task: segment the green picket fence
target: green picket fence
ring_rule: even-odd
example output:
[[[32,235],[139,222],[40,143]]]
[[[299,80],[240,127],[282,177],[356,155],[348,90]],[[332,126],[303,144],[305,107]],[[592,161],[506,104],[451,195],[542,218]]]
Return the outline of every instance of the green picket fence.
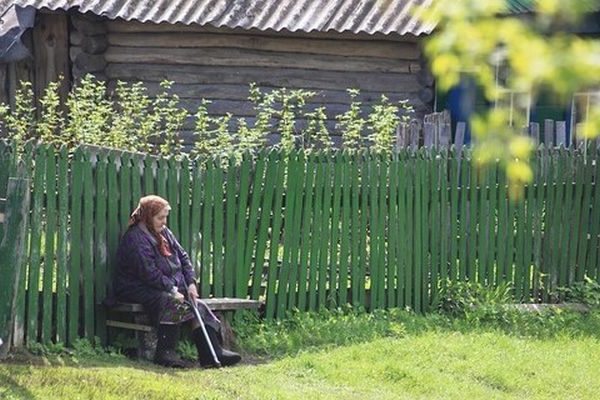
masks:
[[[311,154],[270,151],[235,162],[164,159],[97,148],[79,148],[72,154],[46,146],[27,146],[23,160],[30,170],[31,194],[27,259],[17,300],[15,344],[34,341],[70,342],[79,337],[105,336],[104,311],[100,303],[106,295],[120,234],[126,229],[129,215],[141,195],[155,193],[168,199],[172,206],[169,226],[195,261],[202,296],[248,297],[265,300],[267,318],[282,317],[289,309],[312,310],[349,303],[369,308],[408,307],[425,312],[435,303],[438,289],[447,279],[467,279],[493,285],[512,282],[517,300],[547,301],[552,290],[588,276],[598,278],[600,207],[598,152],[573,149],[541,150],[534,156],[535,180],[519,203],[508,200],[505,171],[497,166],[484,174],[472,168],[470,151],[404,151],[389,158],[368,154]],[[10,154],[7,143],[1,143],[0,154]],[[2,171],[0,184],[6,180]]]

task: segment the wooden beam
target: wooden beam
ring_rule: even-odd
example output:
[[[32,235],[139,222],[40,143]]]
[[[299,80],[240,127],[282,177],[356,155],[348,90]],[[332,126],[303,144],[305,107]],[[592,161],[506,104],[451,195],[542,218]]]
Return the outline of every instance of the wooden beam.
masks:
[[[71,16],[71,21],[74,28],[85,36],[98,35],[105,34],[107,31],[105,20],[98,16],[94,16],[93,14],[75,14]]]
[[[152,327],[145,325],[130,323],[120,321],[112,320],[106,320],[106,326],[135,330],[146,332],[148,332],[152,331]]]
[[[174,83],[171,88],[170,92],[175,93],[182,99],[200,99],[204,98],[212,100],[240,100],[247,101],[249,94],[249,85],[245,84],[184,84]],[[392,101],[396,101],[408,99],[416,100],[416,96],[418,92],[397,92],[398,88],[390,88],[382,93],[368,90],[362,90],[355,100],[368,104],[379,101],[382,94],[384,94]],[[316,95],[311,98],[309,102],[322,103],[351,104],[351,99],[346,90],[335,90],[312,88],[287,88],[290,89],[302,89],[315,91]],[[144,82],[144,86],[147,90],[147,95],[152,98],[156,97],[163,90],[158,82]],[[108,82],[108,90],[111,91],[115,90],[117,83],[114,79]],[[268,92],[277,88],[273,86],[261,86],[261,90]],[[138,80],[132,80],[126,83],[132,84]]]
[[[306,54],[279,52],[278,53],[252,50],[225,48],[208,48],[192,52],[188,49],[167,49],[156,47],[122,47],[110,46],[104,55],[107,62],[112,63],[152,64],[172,65],[225,66],[237,67],[241,65],[256,67],[285,68],[294,68],[302,65],[303,69],[322,71],[361,72],[378,73],[410,73],[410,63],[402,60],[379,59],[375,62],[372,58],[364,57],[347,57],[327,55],[313,56]]]
[[[41,99],[45,90],[49,83],[58,81],[60,76],[65,77],[59,90],[60,99],[65,102],[69,88],[68,77],[69,79],[68,28],[68,22],[66,14],[52,14],[40,13],[38,21],[33,29],[33,46],[35,69],[35,80],[34,91],[37,99]]]
[[[126,62],[122,63],[109,63],[105,71],[108,78],[115,80],[139,80],[147,82],[159,82],[166,79],[171,80],[179,84],[239,84],[246,85],[253,81],[260,86],[267,86],[297,88],[327,89],[340,90],[340,88],[363,88],[373,92],[385,92],[389,91],[404,92],[412,92],[418,90],[422,87],[413,74],[403,73],[353,72],[331,71],[309,71],[297,67],[305,65],[297,63],[291,68],[262,68],[236,65],[229,68],[223,67],[184,65],[131,64]]]
[[[102,54],[108,47],[108,40],[106,35],[97,35],[93,36],[84,36],[82,39],[81,46],[84,53],[91,54]]]
[[[244,299],[238,298],[206,298],[201,300],[206,303],[209,308],[214,311],[226,311],[244,309],[257,309],[261,306],[261,302],[257,300]]]
[[[185,48],[193,49],[220,48],[233,48],[265,51],[346,56],[351,57],[369,57],[398,60],[418,60],[421,52],[415,43],[402,42],[319,39],[292,38],[250,35],[239,35],[208,33],[191,33],[181,32],[179,33],[108,33],[108,43],[112,46],[128,47]]]

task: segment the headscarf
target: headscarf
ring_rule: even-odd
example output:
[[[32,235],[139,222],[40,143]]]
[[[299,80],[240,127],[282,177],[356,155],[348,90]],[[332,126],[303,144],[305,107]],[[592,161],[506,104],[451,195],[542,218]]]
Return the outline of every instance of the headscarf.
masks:
[[[172,254],[170,246],[166,238],[153,228],[154,227],[152,219],[163,210],[166,208],[170,210],[170,206],[167,200],[155,195],[149,195],[141,198],[136,209],[132,213],[129,220],[129,225],[130,227],[139,223],[143,223],[152,236],[155,238],[158,244],[159,252],[166,257],[170,257]]]

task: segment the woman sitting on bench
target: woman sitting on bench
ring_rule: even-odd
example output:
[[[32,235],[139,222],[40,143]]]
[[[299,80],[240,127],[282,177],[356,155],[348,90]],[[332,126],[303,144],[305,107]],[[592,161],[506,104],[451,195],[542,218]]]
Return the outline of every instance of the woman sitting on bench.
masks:
[[[194,271],[188,255],[166,225],[170,207],[166,200],[158,196],[150,195],[141,198],[137,207],[131,216],[128,229],[121,239],[117,253],[117,263],[113,289],[118,301],[142,303],[153,324],[158,326],[158,340],[154,362],[161,365],[180,368],[188,366],[176,353],[175,348],[179,335],[181,324],[188,322],[192,323],[192,339],[196,346],[200,364],[204,367],[218,366],[208,343],[209,339],[221,365],[226,366],[235,364],[241,360],[240,355],[222,348],[220,338],[220,322],[204,302],[199,300]],[[190,305],[186,300],[195,302],[208,334],[205,335]]]

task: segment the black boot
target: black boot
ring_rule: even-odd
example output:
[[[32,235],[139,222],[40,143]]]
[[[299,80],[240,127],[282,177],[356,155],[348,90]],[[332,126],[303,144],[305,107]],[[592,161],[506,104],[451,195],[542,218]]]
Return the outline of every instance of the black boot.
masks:
[[[217,332],[211,326],[205,325],[207,332],[216,354],[222,366],[230,366],[236,364],[241,360],[241,356],[234,352],[222,348]],[[216,367],[216,365],[209,347],[201,328],[197,328],[192,333],[192,338],[196,346],[200,364],[204,367]]]
[[[184,368],[188,366],[186,362],[179,357],[175,350],[176,345],[179,337],[179,331],[180,329],[178,325],[160,324],[158,328],[157,336],[158,338],[154,360],[155,363],[163,366],[177,368]]]

